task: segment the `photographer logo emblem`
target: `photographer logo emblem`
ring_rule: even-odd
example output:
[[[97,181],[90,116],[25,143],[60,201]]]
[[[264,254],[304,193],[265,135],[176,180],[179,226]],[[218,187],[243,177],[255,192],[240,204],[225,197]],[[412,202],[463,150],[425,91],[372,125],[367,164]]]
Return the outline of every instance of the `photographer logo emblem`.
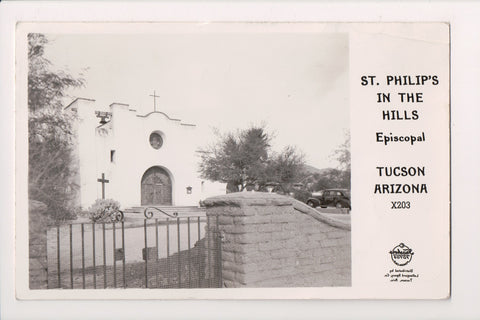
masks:
[[[400,243],[400,244],[396,246],[389,252],[391,256],[392,261],[397,265],[400,266],[404,266],[408,264],[412,259],[414,253],[411,248],[407,247],[404,243]]]

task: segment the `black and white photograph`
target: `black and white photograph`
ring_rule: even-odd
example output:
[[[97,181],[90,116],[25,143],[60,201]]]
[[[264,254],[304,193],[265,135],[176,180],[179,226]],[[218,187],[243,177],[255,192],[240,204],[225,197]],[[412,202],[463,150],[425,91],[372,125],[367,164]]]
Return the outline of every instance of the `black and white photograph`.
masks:
[[[449,187],[449,91],[450,25],[443,23],[392,23],[184,22],[121,23],[25,22],[16,26],[16,285],[19,299],[446,299],[450,296]]]
[[[351,200],[350,114],[349,93],[349,36],[347,32],[301,31],[286,24],[186,24],[131,25],[142,30],[132,33],[127,23],[117,32],[88,31],[88,24],[75,28],[74,32],[37,31],[31,27],[24,38],[28,52],[28,160],[29,286],[30,290],[248,288],[306,287],[350,287],[352,283],[351,218],[356,212]],[[60,23],[58,29],[71,27]]]
[[[0,276],[0,318],[11,319],[369,319],[478,319],[480,256],[475,253],[480,223],[475,201],[480,189],[478,164],[479,158],[480,42],[478,38],[480,4],[459,1],[379,2],[284,1],[278,2],[197,2],[7,1],[0,2],[0,106],[1,171]]]

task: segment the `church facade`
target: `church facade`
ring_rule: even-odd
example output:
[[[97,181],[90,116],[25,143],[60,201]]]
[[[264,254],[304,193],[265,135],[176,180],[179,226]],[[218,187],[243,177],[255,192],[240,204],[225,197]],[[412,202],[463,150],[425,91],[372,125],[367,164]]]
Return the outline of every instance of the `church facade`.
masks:
[[[123,208],[138,206],[197,206],[199,201],[211,196],[225,193],[225,185],[199,179],[198,166],[199,157],[195,153],[201,141],[196,133],[196,125],[183,122],[179,119],[170,118],[167,114],[156,110],[146,114],[139,114],[127,104],[114,103],[107,107],[96,106],[95,100],[78,98],[64,109],[77,114],[74,126],[76,141],[74,154],[78,166],[75,180],[79,188],[78,204],[85,209],[92,205],[96,199],[104,198],[118,200]]]

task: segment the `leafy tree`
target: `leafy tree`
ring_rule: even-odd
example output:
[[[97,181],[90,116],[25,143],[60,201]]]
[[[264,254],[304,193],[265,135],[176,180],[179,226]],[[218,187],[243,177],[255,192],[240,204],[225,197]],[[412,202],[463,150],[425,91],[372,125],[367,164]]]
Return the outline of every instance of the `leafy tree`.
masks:
[[[29,138],[29,196],[31,200],[36,200],[46,204],[48,208],[48,213],[56,220],[62,220],[75,216],[71,205],[73,198],[75,186],[72,179],[75,174],[73,163],[72,144],[73,140],[72,121],[72,115],[63,111],[62,101],[68,88],[82,86],[84,79],[77,79],[62,71],[52,71],[52,63],[44,57],[44,50],[49,40],[42,34],[28,34],[28,56],[29,60],[28,81],[28,100],[29,118],[28,122]]]
[[[271,137],[266,133],[264,127],[252,127],[245,130],[218,136],[218,142],[199,151],[201,159],[199,168],[202,178],[227,183],[228,191],[242,191],[246,188],[257,188],[263,191],[267,183],[278,183],[285,190],[291,188],[292,184],[300,179],[305,158],[294,147],[287,147],[280,153],[273,153],[270,148]]]
[[[330,156],[339,162],[337,168],[327,168],[306,176],[306,177],[303,181],[308,187],[309,191],[316,191],[334,188],[341,188],[350,189],[351,162],[350,153],[350,136],[347,131],[345,138],[345,142],[340,145]]]
[[[345,134],[345,142],[342,144],[335,150],[334,155],[338,161],[339,165],[338,169],[340,170],[340,174],[338,176],[339,181],[338,182],[340,187],[350,189],[351,185],[351,163],[350,140],[350,133],[347,131]]]
[[[262,177],[265,169],[265,163],[268,158],[268,153],[270,146],[270,139],[262,127],[253,127],[244,131],[239,131],[222,135],[218,134],[219,141],[215,144],[199,151],[201,159],[200,166],[200,172],[203,178],[228,184],[231,191],[238,191],[239,184],[242,190]]]
[[[350,180],[351,172],[350,140],[350,136],[349,132],[346,132],[345,137],[345,141],[335,150],[331,156],[333,158],[338,162],[338,168],[331,168],[327,169],[320,173],[316,173],[313,178],[311,182],[312,187],[310,188],[314,191],[332,188],[341,188],[350,189],[351,184]]]
[[[273,155],[267,163],[266,174],[266,179],[270,180],[264,183],[273,182],[279,183],[285,192],[291,191],[294,183],[301,181],[305,175],[304,170],[305,161],[304,159],[304,155],[292,146],[286,146],[281,153]]]
[[[45,47],[48,43],[48,39],[45,35],[31,32],[28,36],[28,59],[29,63],[28,78],[28,106],[30,111],[35,111],[47,108],[55,108],[59,110],[63,108],[62,100],[66,95],[66,90],[72,87],[78,87],[84,85],[84,79],[80,78],[76,78],[69,74],[61,70],[52,70],[53,65],[44,55]]]
[[[345,142],[340,145],[334,152],[333,157],[338,161],[340,170],[347,171],[349,172],[351,169],[351,164],[350,143],[350,133],[346,131],[345,136]]]
[[[313,178],[311,189],[313,191],[335,188],[350,188],[349,184],[345,179],[345,172],[341,170],[334,168],[330,168],[325,170],[321,173],[317,173]]]

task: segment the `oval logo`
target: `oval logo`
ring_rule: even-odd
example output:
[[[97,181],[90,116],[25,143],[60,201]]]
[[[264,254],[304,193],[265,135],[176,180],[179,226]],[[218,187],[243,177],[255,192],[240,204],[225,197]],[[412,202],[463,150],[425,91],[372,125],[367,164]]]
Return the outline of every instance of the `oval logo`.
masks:
[[[400,266],[404,266],[408,264],[411,260],[413,256],[414,253],[411,248],[410,248],[403,243],[401,243],[395,247],[389,252],[391,256],[392,261],[397,265]]]

